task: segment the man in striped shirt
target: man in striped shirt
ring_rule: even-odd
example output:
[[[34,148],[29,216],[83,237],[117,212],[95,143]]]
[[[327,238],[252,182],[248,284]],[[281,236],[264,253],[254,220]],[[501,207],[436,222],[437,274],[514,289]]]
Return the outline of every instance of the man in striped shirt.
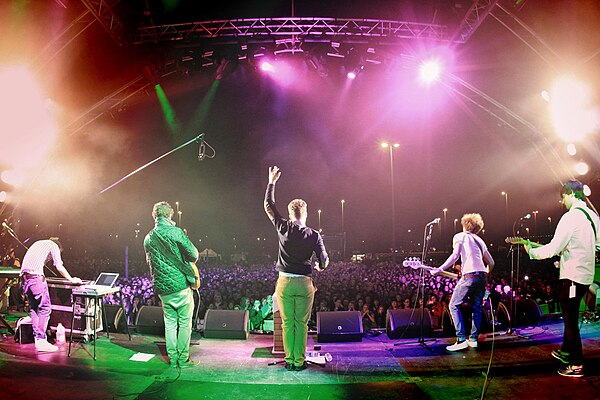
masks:
[[[37,241],[30,246],[24,257],[20,274],[23,279],[23,291],[27,296],[30,306],[30,313],[32,321],[32,325],[35,341],[35,347],[38,352],[53,352],[58,350],[58,347],[49,343],[46,334],[48,324],[51,311],[51,305],[47,282],[44,273],[45,262],[51,259],[56,269],[61,275],[72,283],[82,283],[81,279],[71,276],[64,266],[61,257],[62,247],[58,238],[52,237],[48,239]]]

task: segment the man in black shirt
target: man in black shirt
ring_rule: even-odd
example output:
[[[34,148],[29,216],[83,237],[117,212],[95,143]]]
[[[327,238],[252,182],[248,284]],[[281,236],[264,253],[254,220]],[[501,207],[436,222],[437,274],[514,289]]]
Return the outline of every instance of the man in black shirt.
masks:
[[[307,212],[307,206],[305,200],[295,199],[288,204],[289,219],[284,219],[275,206],[275,185],[281,174],[280,170],[277,166],[269,167],[269,181],[266,191],[264,205],[265,211],[277,230],[279,246],[278,257],[276,265],[279,275],[275,290],[282,320],[282,332],[285,356],[285,368],[289,370],[300,371],[306,368],[305,356],[307,340],[308,324],[313,303],[315,290],[311,277],[312,270],[311,261],[312,255],[316,254],[318,261],[314,267],[320,271],[328,267],[329,259],[319,232],[306,226]]]

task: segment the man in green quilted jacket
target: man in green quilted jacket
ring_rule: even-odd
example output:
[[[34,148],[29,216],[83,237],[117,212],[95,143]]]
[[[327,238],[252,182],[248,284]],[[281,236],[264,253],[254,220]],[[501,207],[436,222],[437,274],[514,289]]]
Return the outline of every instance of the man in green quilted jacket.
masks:
[[[184,368],[196,365],[189,357],[189,349],[191,337],[194,303],[192,291],[190,287],[196,283],[195,262],[200,254],[181,228],[177,227],[172,219],[174,209],[166,202],[162,201],[157,203],[153,206],[152,215],[155,221],[155,227],[145,236],[144,247],[148,263],[152,274],[154,291],[160,296],[164,314],[166,348],[171,366]]]

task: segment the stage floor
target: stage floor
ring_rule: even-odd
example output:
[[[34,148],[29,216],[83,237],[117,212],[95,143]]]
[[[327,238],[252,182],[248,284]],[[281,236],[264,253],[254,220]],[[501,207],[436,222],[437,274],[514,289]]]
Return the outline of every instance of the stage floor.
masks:
[[[535,327],[520,327],[510,334],[500,331],[493,335],[488,333],[479,348],[456,353],[447,352],[444,347],[455,340],[448,337],[390,340],[385,333],[365,334],[361,342],[315,343],[316,335],[310,334],[308,351],[316,344],[321,346],[320,354],[330,353],[332,359],[323,366],[311,365],[307,370],[296,372],[286,371],[281,364],[271,365],[282,358],[271,354],[273,335],[251,334],[247,340],[206,339],[194,331],[191,349],[192,357],[200,362],[199,366],[178,371],[167,364],[163,337],[135,334],[130,342],[126,334],[111,333],[109,338],[102,332],[96,344],[97,360],[92,360],[93,344],[74,343],[71,357],[67,357],[68,344],[63,344],[57,353],[36,353],[33,344],[17,344],[10,335],[0,342],[0,399],[217,399],[221,400],[254,399],[480,399],[487,384],[486,399],[600,399],[600,323],[582,324],[582,333],[587,361],[587,376],[582,379],[561,377],[555,372],[562,365],[550,356],[550,351],[560,346],[563,324],[559,321],[545,321]],[[130,361],[131,356],[139,352],[154,355],[148,362]]]

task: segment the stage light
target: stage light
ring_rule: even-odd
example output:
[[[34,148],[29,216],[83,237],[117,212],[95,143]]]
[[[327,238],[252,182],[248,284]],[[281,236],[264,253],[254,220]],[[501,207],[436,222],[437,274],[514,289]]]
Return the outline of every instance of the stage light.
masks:
[[[595,126],[594,114],[590,108],[590,103],[589,88],[580,81],[572,77],[568,76],[556,81],[551,91],[550,114],[556,134],[562,139],[569,142],[574,142],[582,139],[585,135],[594,130]]]
[[[589,169],[589,166],[584,162],[579,162],[576,166],[575,168],[576,172],[580,175],[584,175],[588,173]]]
[[[364,65],[360,65],[359,67],[355,68],[347,73],[347,78],[350,79],[355,79],[358,75],[358,74],[364,70]]]
[[[567,153],[571,156],[575,156],[577,152],[576,147],[573,143],[571,143],[567,145]]]
[[[3,203],[7,200],[7,192],[5,191],[0,191],[0,202]]]
[[[419,80],[426,84],[431,84],[439,80],[441,73],[441,67],[440,63],[436,60],[426,60],[420,64],[419,69]]]
[[[267,61],[263,61],[262,63],[261,61],[260,68],[261,70],[267,72],[274,72],[275,68],[274,67],[271,63]]]
[[[15,187],[20,188],[24,183],[25,179],[25,175],[23,172],[16,170],[4,170],[0,175],[1,180],[4,182]]]
[[[591,191],[590,187],[586,184],[584,184],[583,192],[585,196],[589,197],[590,195],[591,197]]]

